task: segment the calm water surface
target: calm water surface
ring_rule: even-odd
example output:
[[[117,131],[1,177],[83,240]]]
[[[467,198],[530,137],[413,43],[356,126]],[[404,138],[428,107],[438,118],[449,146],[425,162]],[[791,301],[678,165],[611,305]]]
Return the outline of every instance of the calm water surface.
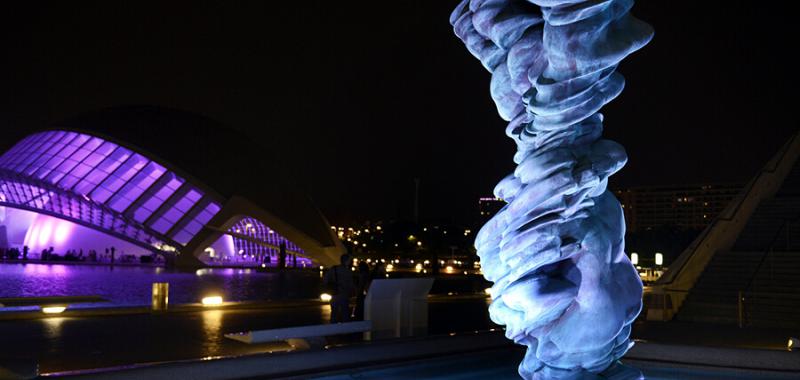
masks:
[[[149,305],[151,301],[152,282],[169,282],[169,304],[195,303],[207,295],[221,295],[227,301],[263,300],[272,299],[307,299],[319,297],[321,286],[319,271],[288,271],[284,273],[260,272],[250,269],[237,269],[225,268],[205,269],[189,272],[175,271],[157,267],[95,266],[51,264],[0,264],[0,297],[29,297],[95,295],[108,299],[109,303],[93,306],[122,306]]]

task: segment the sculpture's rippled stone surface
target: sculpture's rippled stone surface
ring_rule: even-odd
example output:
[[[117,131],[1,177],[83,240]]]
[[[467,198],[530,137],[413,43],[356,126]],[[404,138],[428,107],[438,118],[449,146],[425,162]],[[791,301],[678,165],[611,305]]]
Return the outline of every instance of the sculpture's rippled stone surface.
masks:
[[[624,221],[620,204],[606,188],[608,177],[622,168],[627,159],[624,149],[615,142],[601,139],[603,116],[597,111],[623,91],[624,79],[614,70],[621,60],[650,41],[653,29],[628,14],[634,0],[463,0],[449,20],[467,47],[492,74],[490,91],[501,116],[510,122],[505,133],[517,142],[516,170],[497,185],[494,193],[509,204],[482,228],[475,242],[485,277],[494,283],[490,311],[494,322],[505,325],[507,337],[529,348],[518,372],[527,379],[587,379],[600,377],[626,377],[615,363],[632,345],[629,328],[641,309],[642,285],[637,272],[624,253]]]

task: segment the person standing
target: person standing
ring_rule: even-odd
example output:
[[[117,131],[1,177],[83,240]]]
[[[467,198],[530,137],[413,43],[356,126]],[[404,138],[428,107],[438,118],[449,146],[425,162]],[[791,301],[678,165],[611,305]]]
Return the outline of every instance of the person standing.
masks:
[[[282,270],[287,267],[286,266],[286,246],[285,241],[281,240],[279,247],[279,258],[278,267],[281,271]]]
[[[352,276],[352,272],[350,268],[352,260],[349,254],[345,254],[340,257],[340,264],[332,267],[326,274],[324,280],[327,289],[332,292],[331,297],[331,312],[330,323],[334,323],[349,322],[351,313],[349,307],[350,298],[355,289]]]
[[[358,269],[356,277],[356,304],[354,314],[355,320],[364,320],[364,314],[365,300],[368,289],[372,279],[369,266],[366,262],[360,261],[358,265]]]

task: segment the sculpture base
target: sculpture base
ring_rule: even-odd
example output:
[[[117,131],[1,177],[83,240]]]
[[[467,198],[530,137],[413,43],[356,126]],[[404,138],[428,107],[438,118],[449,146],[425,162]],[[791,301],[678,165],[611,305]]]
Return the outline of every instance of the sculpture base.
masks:
[[[641,371],[633,367],[628,366],[618,361],[609,368],[604,371],[598,375],[599,379],[618,380],[641,380],[645,379]]]
[[[618,361],[609,368],[598,374],[593,373],[583,370],[578,371],[574,370],[566,370],[546,367],[534,373],[526,373],[520,368],[520,374],[524,379],[541,380],[634,380],[643,380],[645,379],[641,371],[635,368],[623,364]]]

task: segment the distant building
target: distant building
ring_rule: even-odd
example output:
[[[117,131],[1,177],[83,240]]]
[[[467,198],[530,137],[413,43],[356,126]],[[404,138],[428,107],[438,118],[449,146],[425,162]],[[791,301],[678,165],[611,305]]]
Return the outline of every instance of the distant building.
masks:
[[[503,208],[507,204],[503,199],[494,197],[482,197],[478,199],[479,209],[479,220],[482,224],[487,221]]]
[[[641,187],[615,190],[614,193],[622,204],[628,230],[634,232],[669,225],[694,229],[701,229],[706,227],[727,205],[732,199],[738,195],[742,187],[741,185],[721,184],[706,184],[702,185],[684,185]]]

